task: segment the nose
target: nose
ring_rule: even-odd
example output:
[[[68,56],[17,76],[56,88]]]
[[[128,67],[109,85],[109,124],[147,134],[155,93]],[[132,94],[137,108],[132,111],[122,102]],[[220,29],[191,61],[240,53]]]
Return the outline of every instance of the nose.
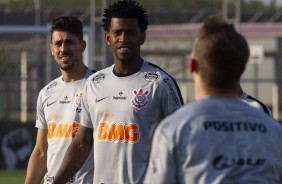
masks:
[[[60,51],[63,52],[67,50],[68,49],[67,44],[63,42],[61,46],[60,47]]]
[[[119,42],[126,42],[128,39],[128,35],[124,32],[122,32],[119,38]]]

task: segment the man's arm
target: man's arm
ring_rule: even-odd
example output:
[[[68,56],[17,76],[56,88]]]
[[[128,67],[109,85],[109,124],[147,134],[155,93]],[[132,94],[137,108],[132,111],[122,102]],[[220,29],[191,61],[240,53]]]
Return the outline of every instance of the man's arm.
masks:
[[[160,122],[155,131],[152,142],[150,154],[149,161],[146,171],[145,178],[143,182],[145,184],[149,184],[153,183],[160,184],[174,184],[179,182],[177,182],[176,173],[177,169],[178,169],[175,161],[174,148],[174,144],[171,139],[171,138],[172,137],[167,134],[168,128],[163,126],[164,122]]]
[[[66,152],[64,159],[57,173],[53,182],[53,184],[58,184],[67,183],[74,174],[81,168],[88,156],[92,148],[93,144],[93,129],[85,127],[81,125],[80,125],[77,133],[75,137]]]
[[[37,136],[37,138],[35,146],[29,160],[25,181],[25,184],[39,184],[44,176],[47,170],[47,151],[48,147],[47,138],[47,130],[42,129],[38,129]]]
[[[172,77],[168,76],[164,81],[163,79],[162,92],[161,90],[162,106],[163,113],[166,117],[169,113],[170,114],[180,107],[184,105],[184,103],[179,86],[178,85],[174,79]]]

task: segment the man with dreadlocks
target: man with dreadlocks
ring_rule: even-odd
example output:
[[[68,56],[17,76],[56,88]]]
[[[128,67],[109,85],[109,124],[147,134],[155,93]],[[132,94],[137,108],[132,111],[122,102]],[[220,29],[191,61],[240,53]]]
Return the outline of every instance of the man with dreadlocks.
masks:
[[[78,170],[85,161],[90,152],[92,145],[94,150],[94,183],[113,183],[117,184],[132,183],[142,183],[149,158],[150,145],[152,132],[157,122],[183,105],[183,100],[175,80],[159,67],[143,59],[140,55],[140,47],[145,41],[148,22],[147,11],[141,6],[133,0],[119,0],[108,7],[104,12],[102,23],[105,33],[105,38],[107,45],[112,49],[114,64],[107,68],[97,72],[93,75],[89,77],[86,83],[81,102],[82,109],[81,114],[81,125],[74,140],[67,151],[65,158],[56,176],[53,184],[64,183]]]

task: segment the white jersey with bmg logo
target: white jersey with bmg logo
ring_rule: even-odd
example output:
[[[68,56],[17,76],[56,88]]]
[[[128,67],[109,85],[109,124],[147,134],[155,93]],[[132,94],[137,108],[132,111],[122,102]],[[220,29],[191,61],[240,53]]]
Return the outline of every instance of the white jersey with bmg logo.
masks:
[[[205,97],[200,100],[193,102],[177,111],[163,120],[156,129],[153,140],[149,164],[146,174],[145,184],[207,184],[235,183],[246,184],[265,183],[282,184],[282,143],[280,140],[282,136],[282,128],[280,124],[271,118],[235,98]]]
[[[97,72],[88,79],[82,100],[81,124],[87,127],[94,129],[93,133],[94,141],[94,160],[95,164],[94,179],[94,183],[112,183],[117,184],[136,183],[140,183],[145,173],[146,165],[148,161],[150,144],[151,140],[150,137],[153,129],[158,122],[167,115],[183,105],[183,101],[178,87],[173,78],[171,77],[158,67],[146,61],[144,61],[142,66],[138,72],[126,77],[117,77],[113,72],[113,66]]]
[[[87,78],[94,72],[89,69],[88,70],[83,78],[74,82],[67,83],[62,80],[62,76],[54,80],[44,87],[40,92],[38,97],[37,106],[37,114],[36,127],[42,129],[48,130],[48,134],[47,169],[47,173],[45,174],[44,181],[45,184],[51,184],[61,164],[64,157],[66,151],[72,140],[75,136],[79,125],[79,114],[81,110],[81,106],[80,103],[83,89]],[[81,169],[68,183],[75,184],[88,184],[93,182],[93,155],[91,155],[85,163]]]

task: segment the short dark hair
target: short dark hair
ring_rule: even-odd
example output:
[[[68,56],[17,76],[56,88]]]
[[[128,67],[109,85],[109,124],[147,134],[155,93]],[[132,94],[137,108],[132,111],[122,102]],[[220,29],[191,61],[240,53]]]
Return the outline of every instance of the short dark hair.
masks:
[[[145,9],[136,2],[132,0],[118,0],[118,1],[111,5],[106,9],[104,9],[104,12],[102,22],[102,26],[104,30],[108,32],[110,28],[111,20],[111,18],[115,17],[120,18],[134,18],[138,19],[139,26],[142,32],[146,31],[148,26],[148,17],[147,10]]]
[[[60,16],[62,17],[55,18],[52,20],[51,27],[51,40],[52,38],[52,33],[56,30],[60,31],[64,31],[69,32],[77,36],[81,42],[83,39],[83,27],[82,22],[78,19],[74,17],[70,16]]]
[[[233,25],[228,23],[222,16],[214,15],[207,18],[204,22],[198,33],[194,48],[195,54],[199,61],[199,66],[201,73],[201,75],[206,83],[211,86],[218,88],[227,89],[233,88],[238,82],[244,70],[250,54],[249,48],[246,40],[241,34],[237,32]]]

